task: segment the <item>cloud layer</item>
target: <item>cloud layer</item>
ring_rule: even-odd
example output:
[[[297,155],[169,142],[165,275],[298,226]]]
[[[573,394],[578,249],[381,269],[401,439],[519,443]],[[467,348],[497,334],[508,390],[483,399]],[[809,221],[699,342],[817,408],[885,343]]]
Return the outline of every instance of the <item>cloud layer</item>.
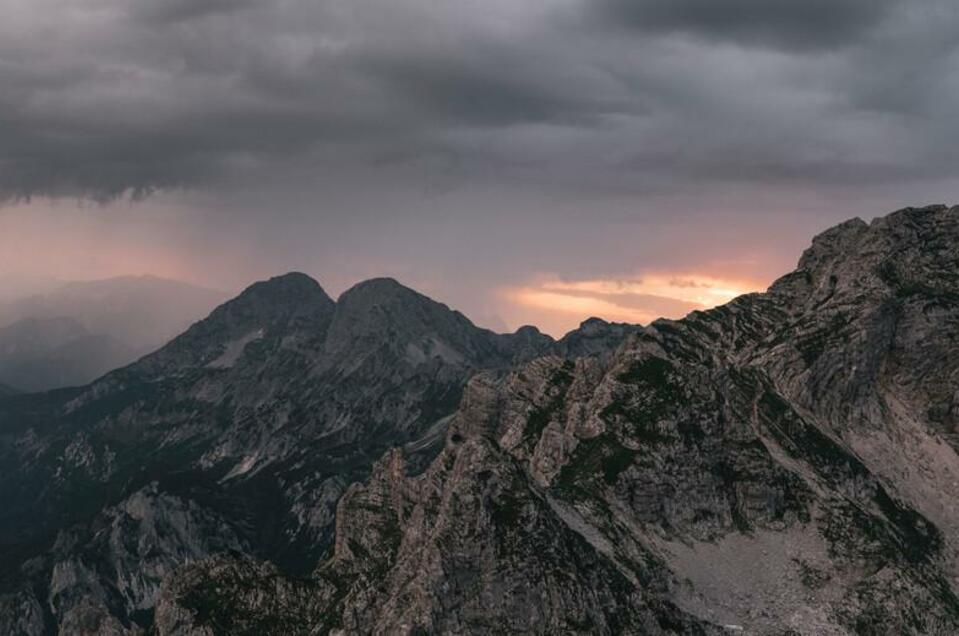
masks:
[[[0,272],[20,290],[26,281],[152,273],[230,290],[287,270],[309,271],[334,293],[370,276],[391,275],[497,329],[533,321],[557,335],[591,314],[643,322],[726,299],[689,296],[704,289],[671,285],[686,276],[755,290],[790,268],[813,233],[845,218],[881,214],[905,205],[956,201],[959,184],[959,8],[952,0],[402,0],[0,0]]]
[[[888,17],[895,6],[894,0],[807,0],[803,2],[792,0],[728,0],[721,2],[706,0],[599,0],[599,12],[604,13],[609,25],[623,25],[645,33],[671,32],[697,36],[710,41],[804,51],[840,48],[858,44]]]
[[[101,198],[179,187],[213,187],[231,180],[293,178],[334,185],[344,170],[360,178],[369,171],[439,173],[470,181],[507,179],[609,189],[688,188],[691,183],[871,184],[957,176],[957,129],[953,115],[959,105],[958,9],[948,0],[732,0],[576,0],[452,2],[362,0],[5,0],[0,38],[0,197],[45,195]]]

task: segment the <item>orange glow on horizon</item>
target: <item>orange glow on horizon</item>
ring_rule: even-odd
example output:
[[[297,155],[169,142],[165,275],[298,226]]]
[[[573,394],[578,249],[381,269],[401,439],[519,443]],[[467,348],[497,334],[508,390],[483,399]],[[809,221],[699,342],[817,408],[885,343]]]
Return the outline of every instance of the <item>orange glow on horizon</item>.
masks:
[[[527,321],[543,326],[544,330],[555,335],[561,335],[588,317],[596,316],[610,321],[647,324],[659,318],[680,318],[695,310],[708,309],[725,303],[741,295],[765,289],[766,283],[757,281],[688,272],[649,272],[638,276],[620,279],[610,278],[566,281],[555,277],[546,277],[523,286],[501,289],[501,296],[514,307],[513,316],[517,322]]]

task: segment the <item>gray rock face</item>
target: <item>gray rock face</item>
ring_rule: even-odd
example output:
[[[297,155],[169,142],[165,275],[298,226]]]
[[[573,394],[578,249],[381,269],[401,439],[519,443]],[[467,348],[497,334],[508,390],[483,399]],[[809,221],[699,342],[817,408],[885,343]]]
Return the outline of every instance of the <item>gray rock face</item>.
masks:
[[[139,612],[153,610],[161,582],[179,566],[218,552],[248,550],[249,546],[239,537],[227,521],[216,516],[193,501],[185,500],[160,492],[155,482],[131,495],[117,506],[106,509],[91,524],[92,533],[84,537],[83,530],[75,529],[61,532],[53,551],[54,564],[50,583],[49,604],[55,616],[68,616],[79,606],[104,602],[120,616],[134,616]],[[78,546],[82,546],[82,555],[78,556]]]
[[[610,323],[598,318],[590,318],[582,323],[579,328],[568,333],[551,348],[551,352],[567,358],[573,358],[589,356],[597,356],[602,357],[612,354],[629,335],[642,331],[640,326],[621,323]]]
[[[577,360],[545,355],[503,376],[481,374],[473,379],[447,432],[444,449],[421,474],[409,475],[401,449],[386,454],[365,483],[352,485],[338,502],[334,553],[304,581],[282,580],[315,588],[299,606],[294,592],[283,593],[298,609],[274,615],[266,602],[243,614],[234,600],[270,584],[240,559],[196,563],[186,575],[173,575],[161,592],[158,614],[180,616],[175,628],[158,622],[160,634],[253,633],[251,619],[266,633],[552,633],[959,634],[957,506],[956,397],[959,359],[959,208],[936,207],[903,210],[870,224],[852,221],[817,237],[796,271],[777,281],[767,293],[745,296],[723,307],[641,329],[612,354]],[[244,585],[213,589],[217,568],[245,568]],[[284,615],[298,618],[277,628]]]
[[[134,633],[150,627],[160,586],[176,568],[225,551],[270,559],[288,573],[307,575],[331,548],[338,501],[351,482],[366,479],[375,460],[392,447],[404,448],[410,473],[421,472],[439,452],[468,378],[482,369],[502,376],[511,366],[559,345],[530,327],[510,336],[477,329],[465,317],[386,278],[359,284],[334,303],[316,282],[300,273],[255,284],[157,352],[84,388],[11,398],[0,406],[0,522],[0,557],[6,573],[0,581],[5,607],[16,607],[31,600],[44,603],[43,630],[65,633]]]
[[[45,627],[43,609],[38,599],[28,590],[19,592],[0,595],[0,632],[14,636],[32,636],[44,633]]]

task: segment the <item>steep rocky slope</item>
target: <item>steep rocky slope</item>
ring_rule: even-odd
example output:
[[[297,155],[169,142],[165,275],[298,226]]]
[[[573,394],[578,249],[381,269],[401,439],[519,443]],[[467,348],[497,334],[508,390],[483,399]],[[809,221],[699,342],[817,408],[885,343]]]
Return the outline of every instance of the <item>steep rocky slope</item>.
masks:
[[[550,354],[521,365],[506,376],[483,374],[473,379],[447,432],[444,448],[423,473],[410,474],[401,448],[385,454],[367,481],[350,486],[338,502],[334,553],[309,575],[293,579],[255,558],[226,553],[185,566],[164,581],[156,616],[159,634],[308,633],[544,633],[958,634],[959,466],[956,430],[959,405],[959,208],[934,207],[904,210],[872,222],[850,221],[817,237],[795,270],[765,292],[741,297],[724,307],[654,324],[631,336],[613,355],[573,360]]]
[[[289,274],[250,287],[160,350],[85,387],[38,395],[14,396],[0,403],[0,574],[0,633],[137,633],[150,627],[160,586],[177,567],[227,550],[274,562],[286,574],[307,575],[331,548],[337,501],[350,483],[367,478],[374,461],[390,448],[403,447],[410,474],[423,470],[440,450],[467,379],[481,369],[498,374],[554,348],[571,355],[603,353],[633,328],[592,322],[586,334],[558,343],[529,327],[507,336],[476,328],[465,317],[388,279],[366,281],[332,301],[315,281],[301,274]]]

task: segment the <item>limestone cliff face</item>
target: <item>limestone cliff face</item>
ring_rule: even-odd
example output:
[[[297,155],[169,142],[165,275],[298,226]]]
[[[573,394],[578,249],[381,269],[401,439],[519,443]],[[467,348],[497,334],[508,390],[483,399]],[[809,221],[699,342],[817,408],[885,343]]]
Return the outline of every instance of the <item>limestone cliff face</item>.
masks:
[[[577,359],[549,355],[530,361],[505,376],[482,374],[472,379],[446,434],[444,449],[422,474],[409,475],[401,449],[387,452],[366,482],[352,485],[337,503],[335,553],[304,580],[283,579],[282,586],[312,586],[287,633],[554,633],[951,634],[959,632],[957,581],[959,458],[956,448],[959,324],[959,208],[905,209],[869,224],[852,220],[816,238],[795,271],[776,282],[767,293],[745,296],[723,307],[637,330],[612,355]],[[238,612],[235,588],[213,588],[216,568],[265,567],[202,561],[167,580],[157,615],[177,615],[178,623],[157,622],[160,634],[250,633],[253,619],[270,626],[269,602]],[[245,583],[263,590],[255,573]],[[217,607],[212,620],[202,610]]]

